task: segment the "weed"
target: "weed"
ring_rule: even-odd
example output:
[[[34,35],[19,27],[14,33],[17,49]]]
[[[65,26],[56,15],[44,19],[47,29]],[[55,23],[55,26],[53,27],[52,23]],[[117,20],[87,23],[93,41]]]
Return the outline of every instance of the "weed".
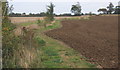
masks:
[[[45,46],[46,42],[42,39],[39,37],[34,38],[36,39],[38,44],[41,46]]]

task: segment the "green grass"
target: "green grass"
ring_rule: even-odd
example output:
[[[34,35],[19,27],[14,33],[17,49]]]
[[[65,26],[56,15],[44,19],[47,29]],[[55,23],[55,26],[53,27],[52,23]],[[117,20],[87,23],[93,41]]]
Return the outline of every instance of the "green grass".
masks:
[[[80,54],[71,48],[67,47],[66,46],[61,44],[53,39],[49,38],[45,36],[40,35],[40,37],[41,37],[47,42],[46,46],[40,47],[41,48],[40,51],[41,52],[43,53],[40,55],[44,55],[42,56],[39,58],[41,59],[41,57],[43,58],[42,60],[45,60],[40,62],[46,67],[49,68],[65,68],[63,67],[68,68],[76,68],[74,67],[83,68],[93,68],[96,66],[94,65],[93,65],[84,60],[82,60],[80,59],[83,58],[84,59],[84,57],[80,56]],[[67,56],[66,54],[67,51]],[[60,56],[63,55],[65,56]]]
[[[43,46],[47,43],[42,39],[39,37],[35,37],[36,42],[37,40],[38,45]]]
[[[52,29],[59,28],[63,26],[60,24],[60,20],[54,20],[57,22],[51,24],[54,24],[50,26],[48,26],[45,28],[43,28],[44,31]]]

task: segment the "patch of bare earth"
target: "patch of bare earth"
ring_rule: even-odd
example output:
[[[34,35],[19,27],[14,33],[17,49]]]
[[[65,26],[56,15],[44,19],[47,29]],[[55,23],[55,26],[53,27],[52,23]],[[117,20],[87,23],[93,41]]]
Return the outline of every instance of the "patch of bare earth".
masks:
[[[48,36],[61,41],[64,42],[79,52],[84,56],[88,58],[90,62],[96,62],[101,66],[104,68],[113,68],[118,67],[118,17],[116,16],[94,16],[89,19],[91,20],[68,20],[62,21],[62,23],[63,27],[61,28],[56,29],[46,32],[45,34]]]

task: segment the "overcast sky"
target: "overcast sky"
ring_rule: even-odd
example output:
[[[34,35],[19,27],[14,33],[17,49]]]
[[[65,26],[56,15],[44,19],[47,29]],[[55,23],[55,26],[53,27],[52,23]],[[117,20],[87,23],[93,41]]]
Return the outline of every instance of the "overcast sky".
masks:
[[[106,8],[109,4],[109,2],[112,2],[114,6],[118,5],[118,1],[120,1],[120,0],[8,0],[11,6],[12,3],[14,5],[14,9],[13,12],[17,13],[21,13],[25,12],[26,13],[31,13],[29,12],[34,13],[46,12],[46,5],[49,5],[50,1],[51,3],[52,1],[55,6],[55,10],[54,13],[58,14],[62,13],[60,14],[65,13],[70,13],[71,6],[74,4],[76,4],[76,2],[80,2],[80,4],[82,7],[82,12],[85,13],[91,12],[95,13],[99,13],[96,11],[100,8]]]

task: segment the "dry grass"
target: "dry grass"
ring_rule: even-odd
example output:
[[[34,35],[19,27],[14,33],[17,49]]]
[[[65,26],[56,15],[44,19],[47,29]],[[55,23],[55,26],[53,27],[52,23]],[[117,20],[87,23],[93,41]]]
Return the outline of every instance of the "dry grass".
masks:
[[[45,18],[43,17],[10,17],[12,23],[20,23],[29,22],[33,22],[39,20],[43,20]],[[72,18],[76,18],[87,17],[89,16],[66,16],[62,17],[55,17],[55,19],[59,19]]]
[[[11,22],[14,23],[21,23],[28,22],[32,22],[38,20],[43,20],[44,17],[10,17]]]

